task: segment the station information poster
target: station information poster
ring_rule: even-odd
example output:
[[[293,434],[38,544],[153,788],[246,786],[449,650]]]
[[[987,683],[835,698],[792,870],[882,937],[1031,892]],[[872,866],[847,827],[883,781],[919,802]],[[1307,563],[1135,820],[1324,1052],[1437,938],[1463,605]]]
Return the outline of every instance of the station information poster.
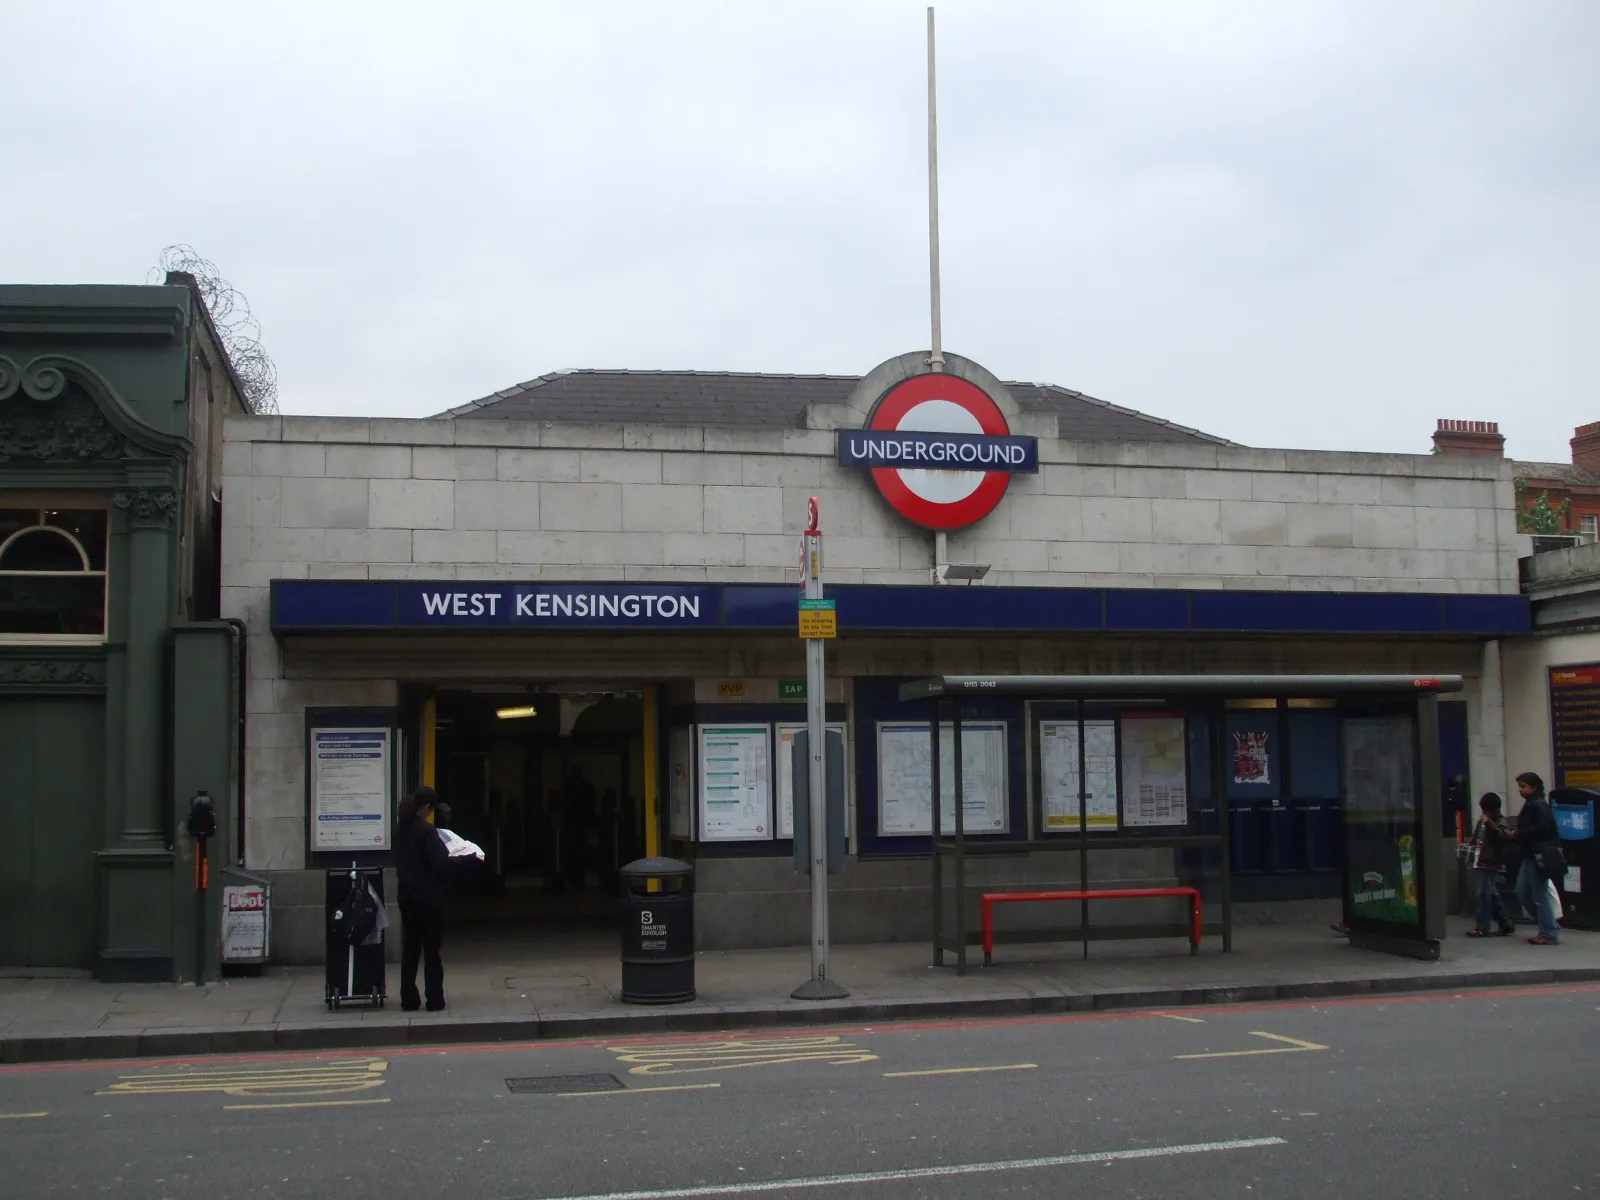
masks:
[[[366,728],[312,728],[311,733],[311,847],[313,851],[368,851],[388,849],[391,785],[390,729],[380,727]]]
[[[1188,822],[1185,721],[1181,715],[1146,713],[1126,713],[1122,721],[1123,822],[1126,827],[1186,826]]]
[[[1079,727],[1076,719],[1068,721],[1041,721],[1039,727],[1042,779],[1043,826],[1046,832],[1075,831],[1080,827],[1080,791],[1087,792],[1081,798],[1087,811],[1082,824],[1089,830],[1115,830],[1118,826],[1118,804],[1116,758],[1116,725],[1112,719],[1084,721],[1083,765],[1088,787],[1079,789]]]
[[[784,723],[776,726],[776,794],[777,800],[776,837],[781,840],[793,839],[794,833],[793,748],[796,733],[805,731],[808,727],[805,723]],[[839,734],[841,740],[847,740],[844,724],[828,723],[825,729]],[[849,779],[849,769],[846,763],[845,778]]]
[[[692,804],[692,733],[688,728],[673,729],[669,736],[669,833],[676,838],[687,839],[693,837]]]
[[[1556,787],[1600,787],[1600,665],[1592,664],[1550,669],[1549,690]]]
[[[770,747],[770,726],[764,725],[699,726],[700,806],[700,840],[708,842],[766,840],[773,838]]]
[[[928,723],[880,722],[877,727],[880,836],[925,836],[932,833],[930,732]],[[962,722],[964,830],[974,834],[1004,833],[1009,830],[1007,726],[1006,722]],[[954,831],[954,727],[947,722],[941,724],[941,833],[948,834]]]

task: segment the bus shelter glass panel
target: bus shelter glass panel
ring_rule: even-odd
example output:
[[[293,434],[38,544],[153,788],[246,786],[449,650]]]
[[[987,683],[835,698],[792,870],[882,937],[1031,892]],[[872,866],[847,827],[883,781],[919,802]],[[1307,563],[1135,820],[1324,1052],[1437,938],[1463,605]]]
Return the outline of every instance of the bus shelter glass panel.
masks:
[[[1405,937],[1422,937],[1421,818],[1418,803],[1417,724],[1410,713],[1345,716],[1340,723],[1343,825],[1345,844],[1345,885],[1351,922]]]

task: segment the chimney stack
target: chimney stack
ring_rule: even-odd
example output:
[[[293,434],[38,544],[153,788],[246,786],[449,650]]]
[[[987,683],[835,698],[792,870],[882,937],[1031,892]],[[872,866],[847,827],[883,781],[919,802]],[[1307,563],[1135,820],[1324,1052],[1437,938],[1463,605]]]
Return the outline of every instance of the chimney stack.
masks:
[[[1588,471],[1600,473],[1600,421],[1576,428],[1570,443],[1571,449],[1571,460],[1574,465]]]
[[[1439,419],[1433,438],[1435,454],[1499,459],[1504,457],[1504,438],[1499,431],[1497,422]],[[1600,459],[1600,423],[1595,428],[1595,455]],[[1578,444],[1574,439],[1574,454]]]

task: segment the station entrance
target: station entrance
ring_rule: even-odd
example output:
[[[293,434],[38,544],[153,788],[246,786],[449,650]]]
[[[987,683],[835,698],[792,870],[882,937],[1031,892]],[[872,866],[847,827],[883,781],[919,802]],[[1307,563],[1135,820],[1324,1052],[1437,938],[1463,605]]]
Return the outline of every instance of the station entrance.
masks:
[[[644,689],[639,687],[485,685],[417,688],[408,701],[418,729],[414,783],[432,783],[444,807],[442,824],[483,848],[485,862],[453,862],[449,915],[452,941],[510,947],[526,937],[547,945],[552,938],[586,938],[615,929],[619,867],[644,853],[647,774]]]

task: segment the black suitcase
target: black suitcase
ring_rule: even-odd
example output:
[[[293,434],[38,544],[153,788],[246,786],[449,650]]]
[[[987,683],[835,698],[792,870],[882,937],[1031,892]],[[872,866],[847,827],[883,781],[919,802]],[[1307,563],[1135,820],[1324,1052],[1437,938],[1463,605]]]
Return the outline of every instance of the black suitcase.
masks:
[[[386,999],[385,934],[377,929],[359,944],[353,944],[340,933],[346,907],[362,888],[370,887],[381,914],[384,904],[382,867],[359,867],[353,864],[349,867],[329,870],[326,877],[325,912],[326,961],[325,1002],[330,1011],[345,1005],[359,1004],[381,1009]]]

